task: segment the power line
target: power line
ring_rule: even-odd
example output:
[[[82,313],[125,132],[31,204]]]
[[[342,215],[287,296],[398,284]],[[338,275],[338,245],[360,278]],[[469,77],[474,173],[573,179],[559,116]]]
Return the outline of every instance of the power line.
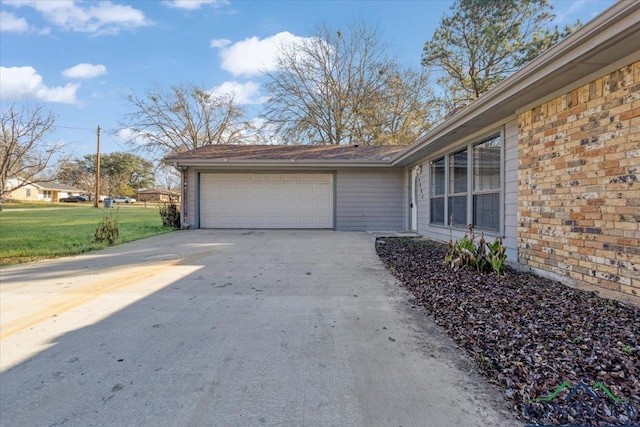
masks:
[[[94,128],[86,128],[76,127],[66,126],[54,125],[53,128],[68,129],[78,130],[82,130],[94,132],[97,130]]]
[[[127,152],[132,153],[132,150],[125,148],[112,137],[117,134],[114,134],[116,133],[110,132],[105,134],[120,148],[124,151]]]

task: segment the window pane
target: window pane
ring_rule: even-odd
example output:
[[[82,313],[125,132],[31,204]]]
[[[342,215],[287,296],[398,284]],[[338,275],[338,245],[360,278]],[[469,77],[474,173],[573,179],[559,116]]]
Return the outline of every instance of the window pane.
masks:
[[[431,195],[434,196],[440,195],[444,195],[445,189],[445,158],[441,158],[436,160],[431,163]]]
[[[432,198],[430,203],[431,219],[431,223],[440,224],[445,224],[444,217],[444,198]]]
[[[484,229],[495,230],[499,230],[499,193],[491,193],[487,194],[473,195],[473,214],[474,218],[473,222],[475,227]]]
[[[458,193],[463,193],[467,191],[467,149],[450,155],[449,160],[449,191],[451,194]]]
[[[474,159],[473,163],[474,167],[474,191],[487,191],[500,189],[500,155],[501,139],[499,136],[474,146]]]
[[[448,209],[449,217],[453,219],[451,225],[455,226],[459,226],[466,227],[468,224],[466,216],[467,212],[467,195],[461,196],[449,197],[448,204]]]

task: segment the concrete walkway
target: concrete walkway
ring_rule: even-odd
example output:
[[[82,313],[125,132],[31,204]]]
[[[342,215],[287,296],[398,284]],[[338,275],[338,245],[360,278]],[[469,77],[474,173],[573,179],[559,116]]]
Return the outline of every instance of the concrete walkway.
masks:
[[[501,395],[474,373],[470,364],[420,309],[411,306],[409,297],[376,257],[371,234],[322,231],[226,231],[198,230],[172,233],[86,255],[19,266],[0,270],[0,425],[5,426],[93,425],[216,426],[511,426],[519,424],[507,414]]]

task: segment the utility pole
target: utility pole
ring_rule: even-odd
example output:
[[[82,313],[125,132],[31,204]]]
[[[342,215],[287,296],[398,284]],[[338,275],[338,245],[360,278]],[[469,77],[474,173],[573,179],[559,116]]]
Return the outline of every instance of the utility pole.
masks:
[[[97,145],[96,168],[96,187],[95,192],[94,207],[99,207],[100,183],[100,141],[101,129],[99,125],[97,128]]]

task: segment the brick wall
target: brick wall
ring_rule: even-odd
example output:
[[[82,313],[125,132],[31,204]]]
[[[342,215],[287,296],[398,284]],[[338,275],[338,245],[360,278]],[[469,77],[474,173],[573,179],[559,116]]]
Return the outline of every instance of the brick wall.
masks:
[[[555,274],[569,282],[638,302],[640,295],[640,62],[636,62],[525,112],[519,114],[518,181],[519,193],[518,232],[519,260],[522,264]]]

